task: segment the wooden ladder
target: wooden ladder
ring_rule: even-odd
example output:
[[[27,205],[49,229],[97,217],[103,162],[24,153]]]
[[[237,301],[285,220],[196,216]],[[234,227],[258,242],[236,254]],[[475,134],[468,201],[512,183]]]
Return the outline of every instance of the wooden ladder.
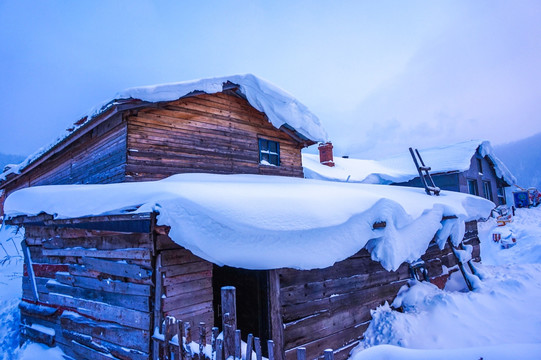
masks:
[[[419,174],[421,180],[424,186],[425,191],[428,195],[432,195],[432,193],[438,197],[440,193],[440,188],[435,185],[433,180],[429,172],[431,168],[425,165],[417,149],[413,150],[410,146],[409,150],[414,162]]]

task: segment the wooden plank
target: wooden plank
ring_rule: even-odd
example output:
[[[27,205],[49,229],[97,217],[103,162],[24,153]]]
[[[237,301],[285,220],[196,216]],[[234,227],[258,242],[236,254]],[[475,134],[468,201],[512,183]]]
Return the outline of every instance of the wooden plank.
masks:
[[[94,234],[99,231],[86,231],[89,234],[73,233],[63,232],[66,236],[59,234],[42,239],[42,246],[46,249],[63,249],[79,247],[84,248],[91,248],[99,250],[131,249],[135,248],[144,249],[152,249],[152,243],[149,234],[143,233],[126,233],[106,232],[109,234]],[[81,231],[86,229],[77,229]]]
[[[163,270],[166,275],[166,278],[175,276],[188,274],[195,273],[200,273],[206,271],[212,271],[212,263],[205,261],[200,261],[198,262],[190,263],[186,264],[169,266],[164,268]]]
[[[153,325],[153,329],[161,329],[164,314],[163,313],[162,307],[163,281],[164,275],[161,268],[161,255],[159,252],[156,256],[156,262],[154,270],[154,275],[155,289],[154,294]],[[152,346],[153,350],[152,351],[153,359],[157,360],[160,354],[160,344],[156,341],[154,341]]]
[[[147,330],[141,330],[123,326],[108,322],[97,321],[71,312],[64,312],[60,317],[60,323],[63,329],[70,331],[74,331],[91,337],[96,340],[97,339],[128,348],[132,348],[139,351],[149,353],[150,332]]]
[[[182,281],[184,279],[179,279],[180,281],[172,283],[165,287],[165,295],[168,297],[173,297],[185,293],[200,291],[212,287],[212,279],[209,275],[208,277],[203,277],[203,278],[185,282]]]
[[[203,260],[196,256],[186,249],[178,247],[180,248],[173,250],[165,250],[161,252],[162,256],[162,266],[166,267],[173,265],[179,265],[192,262],[198,262]]]
[[[284,341],[284,329],[282,317],[282,311],[280,281],[279,276],[276,270],[268,270],[268,276],[269,292],[268,290],[270,312],[269,316],[271,325],[271,329],[272,339],[275,345],[274,352],[274,356],[276,360],[285,360]]]
[[[35,278],[36,278],[33,268],[33,264],[30,252],[28,246],[27,246],[25,241],[22,241],[21,244],[24,257],[24,260],[28,274],[29,280],[31,287],[33,299],[34,301],[39,302],[39,298],[37,286]]]
[[[83,257],[81,261],[82,263],[87,269],[104,273],[117,276],[130,278],[135,279],[146,279],[151,278],[152,274],[152,270],[146,269],[141,267],[137,265],[114,261],[103,260],[90,257]]]
[[[113,293],[117,293],[125,295],[129,295],[150,296],[151,285],[138,284],[109,279],[98,279],[72,275],[67,272],[58,272],[56,275],[56,280],[61,283],[64,284],[82,288],[103,291]]]
[[[208,302],[212,302],[213,291],[211,287],[199,291],[188,293],[183,293],[179,295],[171,297],[162,298],[162,309],[164,312],[168,312],[174,309],[179,308],[185,307],[196,304]]]
[[[71,296],[76,298],[101,302],[111,305],[118,306],[130,309],[146,312],[150,312],[150,300],[148,296],[143,296],[129,295],[118,293],[107,292],[98,290],[81,288],[63,284],[54,280],[49,280],[47,287],[50,292]]]
[[[107,259],[116,259],[139,260],[151,260],[151,252],[147,249],[128,249],[106,250],[100,250],[80,248],[70,248],[66,249],[43,249],[43,256],[61,256],[84,257],[89,257]]]
[[[70,296],[54,293],[49,293],[49,304],[70,308],[75,310],[80,314],[104,321],[108,321],[143,330],[149,330],[150,326],[150,317],[148,313],[133,310],[94,301],[74,298]]]

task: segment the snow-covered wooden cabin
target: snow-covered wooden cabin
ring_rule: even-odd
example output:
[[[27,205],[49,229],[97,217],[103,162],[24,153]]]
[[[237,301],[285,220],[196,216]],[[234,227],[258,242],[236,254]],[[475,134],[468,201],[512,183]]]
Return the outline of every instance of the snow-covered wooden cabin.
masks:
[[[421,257],[430,280],[440,284],[458,264],[448,241],[457,246],[464,237],[475,259],[479,259],[476,219],[487,216],[492,206],[488,201],[462,194],[447,194],[437,197],[426,196],[420,189],[358,184],[340,184],[302,179],[301,148],[326,137],[317,119],[305,107],[280,90],[252,76],[237,76],[180,84],[129,90],[92,113],[62,140],[4,174],[3,189],[9,194],[4,209],[9,223],[25,227],[25,266],[21,312],[23,337],[58,345],[74,359],[149,359],[156,355],[151,335],[168,314],[185,321],[221,324],[219,292],[223,285],[237,286],[238,327],[244,332],[275,341],[275,358],[292,359],[298,346],[305,346],[309,359],[319,356],[325,348],[334,348],[337,359],[344,359],[369,325],[371,309],[394,298],[399,288],[409,281]],[[183,173],[159,181],[145,182],[177,173]]]
[[[488,141],[472,140],[454,144],[419,150],[424,162],[431,167],[431,175],[435,183],[440,189],[467,193],[483,197],[499,205],[506,205],[506,193],[505,188],[515,183],[516,179],[498,157],[494,153]],[[307,178],[355,182],[389,184],[403,186],[424,187],[410,155],[407,151],[402,154],[381,160],[366,160],[337,157],[333,158],[334,168],[321,164],[322,160],[315,155],[303,154],[304,173]]]

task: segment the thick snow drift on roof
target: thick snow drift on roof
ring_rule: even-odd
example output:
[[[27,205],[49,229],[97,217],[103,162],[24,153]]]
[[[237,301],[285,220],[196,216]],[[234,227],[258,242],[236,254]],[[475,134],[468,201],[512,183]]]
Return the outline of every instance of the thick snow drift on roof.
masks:
[[[380,261],[386,269],[396,269],[405,261],[415,261],[424,253],[434,235],[442,228],[441,221],[443,216],[457,215],[456,226],[446,226],[446,232],[453,230],[455,239],[461,238],[465,221],[487,217],[494,205],[486,200],[460,193],[444,192],[438,197],[426,195],[422,189],[360,184],[350,184],[282,177],[250,175],[179,174],[160,181],[99,185],[66,185],[44,186],[22,189],[10,195],[5,202],[5,212],[8,217],[24,214],[35,215],[44,212],[60,218],[68,218],[94,215],[157,211],[159,224],[171,226],[170,237],[176,242],[201,257],[216,264],[253,269],[268,269],[286,267],[307,269],[327,267],[354,254],[366,246],[374,260]],[[388,225],[383,229],[373,229],[373,223],[384,220]]]
[[[402,154],[382,160],[367,160],[334,158],[336,166],[332,168],[321,164],[316,155],[303,154],[303,166],[307,178],[323,179],[327,180],[386,184],[394,182],[405,182],[419,176],[408,150]],[[494,154],[489,141],[472,140],[455,144],[418,150],[426,164],[431,167],[431,174],[457,171],[461,172],[469,169],[471,160],[478,148],[481,156],[488,156],[494,164],[496,175],[511,184],[515,183],[516,179],[507,168]]]
[[[308,108],[288,93],[272,84],[251,74],[245,74],[211,78],[182,82],[141,87],[130,88],[118,93],[111,99],[91,110],[81,118],[86,120],[75,127],[70,129],[51,144],[40,149],[31,155],[20,164],[12,165],[10,169],[0,175],[0,181],[5,179],[8,174],[21,172],[24,168],[65,139],[75,131],[97,116],[123,100],[136,99],[153,103],[176,100],[194,92],[202,92],[210,94],[220,92],[228,81],[239,86],[240,91],[254,108],[265,113],[274,127],[279,128],[283,125],[287,125],[311,141],[327,141],[327,134],[316,115],[310,112]]]

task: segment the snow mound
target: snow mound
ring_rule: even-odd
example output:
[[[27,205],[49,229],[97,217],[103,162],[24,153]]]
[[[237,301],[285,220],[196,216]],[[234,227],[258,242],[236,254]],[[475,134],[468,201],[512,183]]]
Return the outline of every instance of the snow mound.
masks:
[[[409,152],[404,152],[403,154],[380,160],[370,160],[334,158],[335,167],[330,167],[320,164],[318,156],[303,153],[303,165],[306,178],[321,179],[335,181],[342,181],[385,184],[403,182],[408,181],[419,176]],[[469,169],[472,156],[479,150],[480,155],[489,158],[494,164],[495,171],[497,176],[510,184],[516,183],[516,179],[507,168],[494,154],[489,141],[472,140],[455,144],[419,150],[424,162],[432,168],[431,174],[451,172],[457,171],[462,172]]]
[[[456,216],[455,225],[446,225],[446,232],[457,238],[464,230],[464,222],[487,217],[494,205],[485,199],[455,192],[442,192],[441,196],[427,196],[422,189],[379,185],[351,184],[284,177],[249,175],[181,174],[159,181],[100,185],[65,185],[41,186],[19,190],[10,195],[5,202],[5,212],[8,217],[20,215],[54,214],[58,218],[69,218],[95,215],[158,211],[158,224],[171,226],[170,238],[200,257],[216,264],[251,269],[269,269],[287,267],[299,269],[325,268],[354,254],[366,246],[375,260],[380,261],[387,270],[396,270],[404,261],[413,262],[423,254],[436,233],[442,228],[442,216]],[[373,229],[375,222],[387,222],[384,229]]]
[[[19,164],[9,166],[7,170],[0,175],[0,181],[4,180],[8,174],[18,174],[26,167],[71,135],[75,131],[85,125],[94,118],[110,109],[114,106],[130,100],[140,100],[153,103],[176,100],[193,93],[201,92],[209,94],[222,92],[225,84],[229,82],[239,86],[239,90],[254,108],[265,113],[274,127],[286,126],[295,130],[309,140],[327,142],[328,136],[316,115],[310,112],[308,108],[288,93],[272,84],[251,74],[244,74],[211,78],[182,82],[141,87],[130,88],[118,93],[111,99],[92,109],[77,122],[75,127],[71,128],[49,145],[41,148]]]

